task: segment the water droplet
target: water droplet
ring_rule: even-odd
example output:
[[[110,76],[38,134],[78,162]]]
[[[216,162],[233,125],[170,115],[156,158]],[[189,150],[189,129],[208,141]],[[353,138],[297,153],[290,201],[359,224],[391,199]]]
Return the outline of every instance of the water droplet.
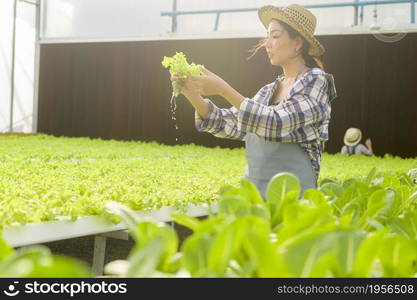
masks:
[[[174,122],[174,124],[176,131],[176,137],[175,139],[177,144],[178,140],[178,130],[179,128],[176,121],[176,117],[175,115],[177,106],[176,103],[176,99],[177,97],[173,94],[171,98],[170,105],[171,103],[171,114],[172,114],[171,118]]]

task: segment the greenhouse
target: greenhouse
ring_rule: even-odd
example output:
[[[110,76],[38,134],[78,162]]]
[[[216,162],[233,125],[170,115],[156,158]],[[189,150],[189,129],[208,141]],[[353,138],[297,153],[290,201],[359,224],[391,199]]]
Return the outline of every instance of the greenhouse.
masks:
[[[416,1],[317,0],[313,1],[195,0],[1,0],[0,5],[0,205],[0,277],[7,278],[259,278],[417,278],[417,117],[416,60],[417,46]],[[13,294],[14,285],[4,286],[5,295]],[[406,294],[415,293],[408,284]]]

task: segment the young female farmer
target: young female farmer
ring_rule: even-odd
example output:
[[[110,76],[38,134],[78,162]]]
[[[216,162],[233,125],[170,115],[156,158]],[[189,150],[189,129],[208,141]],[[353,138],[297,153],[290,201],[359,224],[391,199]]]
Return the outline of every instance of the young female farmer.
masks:
[[[254,183],[260,191],[264,200],[266,187],[271,177],[280,172],[291,172],[300,178],[302,192],[308,188],[317,188],[317,180],[319,175],[321,154],[324,149],[324,144],[328,137],[328,127],[331,109],[330,103],[337,96],[333,76],[325,72],[322,63],[316,58],[324,53],[324,48],[314,36],[316,18],[310,11],[298,5],[294,4],[282,9],[271,5],[261,7],[258,11],[258,15],[267,32],[267,37],[256,46],[254,55],[260,48],[265,47],[272,65],[283,68],[283,74],[278,76],[275,81],[262,87],[253,98],[244,97],[220,77],[203,67],[202,70],[206,76],[171,77],[172,82],[178,81],[182,87],[182,93],[196,109],[195,118],[197,131],[209,132],[218,137],[245,140],[246,156],[248,164],[243,178]],[[211,100],[202,98],[201,95],[215,95],[221,95],[233,106],[228,109],[220,109]]]

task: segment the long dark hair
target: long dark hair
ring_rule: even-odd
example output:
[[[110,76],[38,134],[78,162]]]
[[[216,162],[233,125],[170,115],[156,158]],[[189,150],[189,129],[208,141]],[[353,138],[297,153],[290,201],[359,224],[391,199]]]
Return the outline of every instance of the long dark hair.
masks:
[[[294,39],[299,36],[303,41],[303,45],[301,50],[301,54],[307,66],[311,68],[316,67],[320,68],[324,70],[324,64],[321,58],[312,56],[308,54],[309,44],[304,37],[299,34],[296,30],[286,23],[274,18],[273,20],[275,20],[280,23],[281,26],[287,31],[290,38]],[[254,56],[257,52],[257,51],[265,46],[267,38],[263,38],[247,52],[252,52],[252,55],[246,59],[248,60]]]

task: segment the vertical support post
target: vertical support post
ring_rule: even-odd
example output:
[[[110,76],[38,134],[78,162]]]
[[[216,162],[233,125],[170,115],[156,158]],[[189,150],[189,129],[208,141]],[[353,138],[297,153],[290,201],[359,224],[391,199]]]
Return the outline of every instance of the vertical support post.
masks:
[[[171,16],[172,20],[172,25],[171,32],[177,32],[177,15],[175,14]],[[172,11],[175,12],[176,12],[177,8],[177,0],[173,0],[173,4]]]
[[[10,115],[9,132],[13,132],[13,116],[14,96],[14,82],[15,64],[15,60],[16,40],[16,28],[17,8],[17,0],[14,0],[13,7],[13,26],[12,45],[12,49],[11,76],[11,84],[10,99]]]
[[[411,23],[414,24],[416,23],[415,5],[416,0],[411,0],[410,3],[410,7],[411,19]]]
[[[97,276],[103,275],[105,258],[106,243],[107,239],[105,236],[100,235],[96,235],[95,237],[94,244],[93,261],[92,266],[92,273]]]
[[[218,29],[220,14],[220,12],[217,12],[216,15],[215,26],[214,31],[217,31]]]
[[[358,5],[355,5],[354,8],[354,26],[357,26],[359,22],[358,22],[359,20]],[[359,0],[355,0],[356,3],[360,1]]]
[[[35,39],[35,51],[34,74],[34,86],[33,103],[32,126],[32,133],[38,132],[38,103],[39,81],[39,73],[40,51],[40,46],[41,14],[41,1],[43,0],[38,0],[36,4],[36,8]]]

